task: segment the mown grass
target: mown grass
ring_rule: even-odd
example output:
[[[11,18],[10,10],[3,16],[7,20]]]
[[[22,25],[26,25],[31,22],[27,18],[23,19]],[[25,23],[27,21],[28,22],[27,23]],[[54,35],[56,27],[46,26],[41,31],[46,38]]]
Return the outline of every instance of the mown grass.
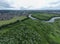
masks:
[[[0,21],[0,26],[12,23],[16,22],[17,20],[21,20],[20,21],[28,17],[25,16],[17,16],[9,20],[4,20]]]
[[[10,25],[6,27],[1,29],[0,32],[0,44],[60,44],[60,19],[57,20],[53,23],[43,22],[39,20],[33,20],[28,18],[27,20],[16,22],[18,23],[12,24],[10,27]]]

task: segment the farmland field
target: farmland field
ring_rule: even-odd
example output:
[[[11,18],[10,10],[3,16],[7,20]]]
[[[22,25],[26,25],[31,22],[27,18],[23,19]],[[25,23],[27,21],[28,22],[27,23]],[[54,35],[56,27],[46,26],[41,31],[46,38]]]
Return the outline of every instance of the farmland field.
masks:
[[[60,16],[60,15],[54,14],[50,14],[44,13],[46,14],[39,13],[35,13],[37,14],[32,14],[32,16],[37,18],[40,19],[42,19],[40,20],[33,20],[29,18],[23,21],[19,21],[13,24],[9,24],[9,25],[4,27],[3,29],[3,26],[0,30],[0,44],[60,44],[60,19],[58,19],[53,23],[43,22],[41,20],[46,20],[50,19],[52,17],[56,16]],[[23,17],[21,18],[25,18],[27,17]],[[12,20],[13,22],[16,20]],[[20,20],[20,18],[17,19]],[[4,20],[3,22],[5,22]],[[7,20],[6,22],[8,22]]]

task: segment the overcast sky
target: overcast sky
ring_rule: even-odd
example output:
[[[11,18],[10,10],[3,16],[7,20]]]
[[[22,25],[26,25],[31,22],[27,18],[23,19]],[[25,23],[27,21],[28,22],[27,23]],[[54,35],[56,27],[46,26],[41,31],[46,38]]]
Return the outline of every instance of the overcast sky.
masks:
[[[28,9],[26,10],[30,9],[37,10],[38,9],[39,10],[44,9],[42,10],[48,9],[52,10],[50,9],[56,9],[56,10],[60,9],[60,1],[58,0],[0,0],[0,10],[4,9],[2,10],[6,9],[10,9],[11,11],[11,9],[16,10],[21,10]]]

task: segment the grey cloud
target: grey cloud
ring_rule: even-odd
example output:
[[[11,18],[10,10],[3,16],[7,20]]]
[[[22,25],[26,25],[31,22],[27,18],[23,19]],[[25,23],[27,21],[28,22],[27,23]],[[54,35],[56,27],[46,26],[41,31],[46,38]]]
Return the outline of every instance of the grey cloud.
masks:
[[[0,0],[0,8],[11,8],[11,6],[6,2],[4,1],[6,0],[1,1],[3,0]]]
[[[60,4],[60,1],[56,1],[58,2],[52,2],[49,4]]]
[[[47,10],[60,10],[60,6],[59,5],[55,7],[44,7],[40,9]]]
[[[40,8],[45,10],[47,10],[45,9],[54,10],[60,10],[60,1],[55,1],[57,2],[52,2],[48,4],[48,6]]]

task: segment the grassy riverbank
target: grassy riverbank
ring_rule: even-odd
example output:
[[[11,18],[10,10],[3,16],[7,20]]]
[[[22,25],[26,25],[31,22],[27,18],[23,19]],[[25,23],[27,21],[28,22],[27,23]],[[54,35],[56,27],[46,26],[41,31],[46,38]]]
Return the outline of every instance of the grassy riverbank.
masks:
[[[33,20],[28,18],[27,20],[17,22],[17,23],[4,27],[6,28],[1,28],[0,31],[0,44],[60,44],[60,19],[57,20],[53,23],[49,23],[43,22],[39,20]],[[45,17],[43,18],[44,15],[41,16],[41,14],[38,18],[42,17],[40,18],[45,19],[45,18],[48,19]],[[48,16],[45,14],[47,17],[50,16],[49,19],[51,17],[48,13]],[[39,13],[35,15],[37,16],[35,17],[37,17]]]
[[[54,14],[42,13],[34,13],[36,14],[32,14],[32,16],[38,19],[43,20],[48,20],[52,18],[53,17],[57,17],[55,16],[59,17],[60,15],[58,14]]]

